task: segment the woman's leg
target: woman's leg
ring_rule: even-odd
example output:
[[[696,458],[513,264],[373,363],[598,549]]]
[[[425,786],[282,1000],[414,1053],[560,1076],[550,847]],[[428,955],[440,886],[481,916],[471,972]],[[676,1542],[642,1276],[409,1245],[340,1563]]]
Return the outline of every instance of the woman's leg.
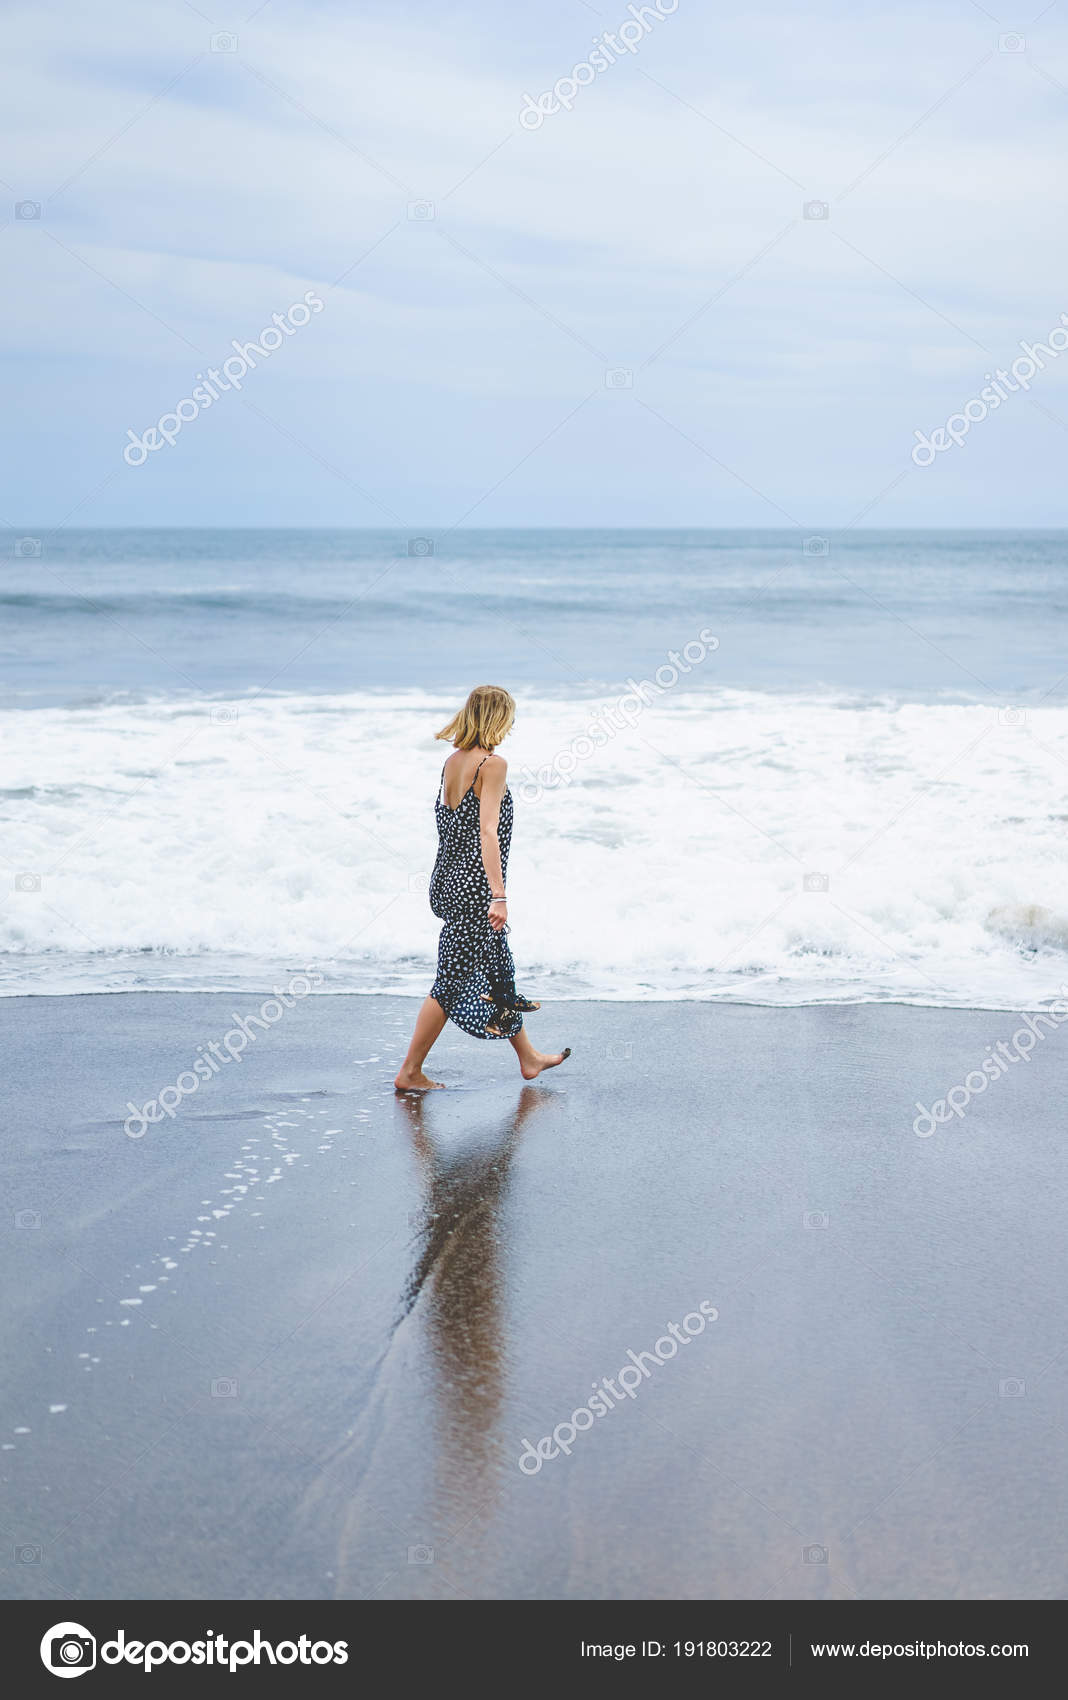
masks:
[[[421,1007],[406,1057],[395,1080],[396,1090],[427,1090],[442,1087],[443,1083],[430,1080],[423,1072],[423,1065],[432,1046],[440,1035],[448,1019],[445,1010],[433,997],[427,996]]]
[[[523,1078],[527,1080],[532,1080],[545,1070],[560,1065],[570,1054],[570,1048],[565,1049],[562,1053],[546,1054],[537,1051],[530,1042],[525,1029],[521,1030],[509,1040],[518,1057]]]

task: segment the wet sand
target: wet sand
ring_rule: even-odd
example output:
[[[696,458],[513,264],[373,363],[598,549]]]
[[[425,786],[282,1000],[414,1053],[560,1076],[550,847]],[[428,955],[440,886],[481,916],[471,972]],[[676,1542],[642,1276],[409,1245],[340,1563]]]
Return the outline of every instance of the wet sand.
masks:
[[[151,1099],[256,1003],[245,995],[158,994],[0,1001],[5,1066],[2,1435],[3,1595],[21,1598],[945,1598],[1064,1597],[1068,1352],[1063,1343],[1066,1032],[1054,1032],[930,1139],[912,1133],[915,1103],[944,1096],[1020,1025],[1013,1015],[882,1007],[785,1009],[657,1004],[561,1004],[531,1019],[536,1044],[575,1047],[566,1067],[523,1089],[510,1049],[447,1032],[434,1058],[450,1089],[425,1100],[396,1100],[391,1083],[416,1004],[408,998],[307,998],[137,1141],[123,1135],[126,1102]],[[570,1457],[523,1453],[580,1410]]]

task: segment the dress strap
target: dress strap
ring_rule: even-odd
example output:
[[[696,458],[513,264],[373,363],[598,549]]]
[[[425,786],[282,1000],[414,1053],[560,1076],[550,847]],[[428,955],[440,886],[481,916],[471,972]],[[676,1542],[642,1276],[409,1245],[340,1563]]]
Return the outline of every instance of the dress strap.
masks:
[[[445,764],[443,764],[439,785],[438,801],[439,803],[443,802],[444,783],[445,771]]]

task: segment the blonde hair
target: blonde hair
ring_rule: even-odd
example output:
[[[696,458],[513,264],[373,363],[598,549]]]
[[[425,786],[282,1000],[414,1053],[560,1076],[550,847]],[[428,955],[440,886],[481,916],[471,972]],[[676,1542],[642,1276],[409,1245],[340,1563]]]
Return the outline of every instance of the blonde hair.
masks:
[[[511,695],[501,687],[482,685],[472,690],[463,706],[442,729],[435,734],[436,739],[450,741],[460,750],[469,750],[479,747],[493,749],[501,743],[511,729],[515,719],[516,705]]]

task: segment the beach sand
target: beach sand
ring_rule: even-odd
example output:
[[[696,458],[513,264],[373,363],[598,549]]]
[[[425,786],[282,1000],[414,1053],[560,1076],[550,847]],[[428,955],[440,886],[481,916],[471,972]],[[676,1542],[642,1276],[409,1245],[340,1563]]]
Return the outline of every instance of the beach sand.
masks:
[[[807,1008],[578,1002],[549,1006],[530,1022],[536,1044],[575,1047],[569,1064],[524,1090],[510,1049],[447,1031],[431,1062],[450,1089],[424,1100],[396,1100],[391,1083],[417,1003],[402,997],[308,997],[139,1141],[123,1135],[126,1102],[152,1099],[257,1003],[245,994],[163,994],[3,1000],[0,1012],[8,1089],[4,1144],[3,1594],[20,1598],[781,1598],[1064,1597],[1066,1586],[1064,1119],[1068,1034],[1054,1031],[930,1139],[912,1133],[915,1103],[944,1096],[1021,1024],[1015,1015],[881,1006]],[[533,1475],[517,1467],[523,1448],[569,1420],[607,1376],[621,1396]],[[631,1399],[617,1372],[661,1341]],[[719,1313],[697,1333],[701,1301]]]

